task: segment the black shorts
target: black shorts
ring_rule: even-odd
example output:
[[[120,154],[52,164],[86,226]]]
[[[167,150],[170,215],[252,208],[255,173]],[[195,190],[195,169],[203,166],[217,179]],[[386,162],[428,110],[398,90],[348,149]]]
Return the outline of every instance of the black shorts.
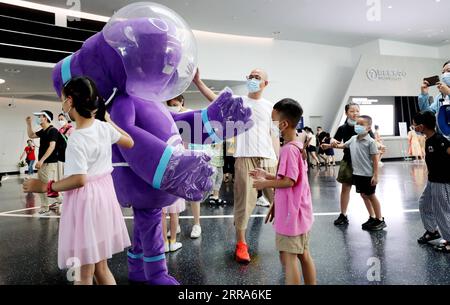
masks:
[[[356,192],[359,193],[364,194],[368,196],[375,194],[376,188],[376,186],[371,186],[371,181],[372,177],[361,176],[353,175],[353,183],[356,187]]]
[[[307,148],[307,151],[310,152],[317,152],[317,150],[316,146],[309,145]]]

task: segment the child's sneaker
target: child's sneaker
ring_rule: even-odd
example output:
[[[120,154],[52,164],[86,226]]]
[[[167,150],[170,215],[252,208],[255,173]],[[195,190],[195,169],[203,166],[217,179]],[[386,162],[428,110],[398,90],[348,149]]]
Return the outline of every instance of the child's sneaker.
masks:
[[[441,238],[441,236],[438,231],[434,232],[435,233],[427,231],[416,241],[420,244],[427,244],[430,242]]]
[[[170,250],[169,246],[169,242],[167,241],[165,241],[164,245],[164,249],[165,253],[168,253]]]
[[[190,237],[193,239],[199,238],[200,237],[202,232],[201,227],[200,225],[194,225],[192,228],[192,229]]]
[[[181,247],[182,249],[182,243],[178,242],[169,242],[169,250],[170,252],[174,252],[180,249]]]
[[[383,220],[375,219],[371,224],[367,226],[367,230],[372,231],[378,231],[383,229],[387,227],[387,226],[385,222],[383,217]]]
[[[250,256],[248,252],[248,246],[247,244],[242,242],[238,242],[236,246],[235,254],[235,258],[237,262],[242,263],[249,263],[250,261]]]
[[[341,213],[338,218],[334,221],[334,225],[338,226],[348,224],[349,222],[348,217],[345,215]]]
[[[50,209],[48,208],[41,208],[38,213],[38,216],[49,216],[50,214]]]
[[[363,230],[367,230],[367,229],[376,219],[377,218],[370,217],[368,221],[362,224],[362,228]]]
[[[449,241],[448,243],[447,241],[439,245],[434,247],[435,250],[442,253],[446,253],[446,254],[450,253],[450,246]]]

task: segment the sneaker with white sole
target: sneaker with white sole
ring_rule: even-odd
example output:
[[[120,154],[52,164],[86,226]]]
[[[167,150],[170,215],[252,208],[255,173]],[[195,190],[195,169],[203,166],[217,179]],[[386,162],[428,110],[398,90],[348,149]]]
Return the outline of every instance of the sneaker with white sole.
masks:
[[[190,237],[194,239],[200,237],[202,232],[201,227],[200,225],[194,225],[192,228],[191,234]]]
[[[164,249],[165,253],[166,253],[170,252],[169,243],[167,240],[164,245]]]
[[[262,196],[257,199],[256,204],[258,206],[264,207],[268,207],[270,206],[270,202],[263,196]]]
[[[180,225],[177,226],[177,230],[176,234],[177,234],[181,233],[181,229]],[[167,237],[171,237],[171,232],[172,231],[168,230],[167,235]]]
[[[170,252],[174,252],[180,249],[181,247],[182,249],[182,243],[180,242],[173,242],[175,243],[169,242],[169,250]]]
[[[46,208],[41,208],[38,213],[38,216],[49,216],[51,212],[50,213],[50,209]]]

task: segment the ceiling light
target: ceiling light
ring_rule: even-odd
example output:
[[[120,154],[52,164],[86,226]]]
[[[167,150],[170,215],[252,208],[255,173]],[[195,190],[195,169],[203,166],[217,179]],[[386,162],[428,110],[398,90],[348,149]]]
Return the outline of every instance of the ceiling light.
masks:
[[[388,8],[391,9],[394,7],[391,5],[389,5]]]
[[[0,79],[0,84],[4,84],[5,82],[5,80],[4,79]]]
[[[13,68],[5,68],[4,71],[8,73],[20,73],[21,71],[21,70]]]

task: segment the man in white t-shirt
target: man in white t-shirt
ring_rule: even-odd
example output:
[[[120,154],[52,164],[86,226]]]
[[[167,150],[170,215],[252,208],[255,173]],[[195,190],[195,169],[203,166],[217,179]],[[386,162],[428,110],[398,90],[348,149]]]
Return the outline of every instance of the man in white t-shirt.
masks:
[[[272,125],[271,115],[273,108],[273,104],[261,96],[268,83],[267,73],[260,69],[255,69],[247,77],[247,88],[249,92],[247,96],[242,96],[245,106],[251,108],[252,112],[251,120],[255,123],[254,127],[236,137],[236,148],[234,156],[236,158],[235,165],[234,200],[234,222],[236,230],[236,237],[237,243],[235,253],[236,261],[244,263],[250,262],[250,257],[245,237],[249,219],[256,205],[257,196],[257,192],[252,186],[253,182],[249,175],[250,171],[261,167],[271,174],[275,174],[277,159],[275,151],[279,149],[279,140],[278,135],[272,135],[271,129]],[[202,94],[210,101],[215,100],[218,96],[202,82],[197,71],[194,82]],[[273,201],[273,189],[264,189],[264,196],[272,203]]]

